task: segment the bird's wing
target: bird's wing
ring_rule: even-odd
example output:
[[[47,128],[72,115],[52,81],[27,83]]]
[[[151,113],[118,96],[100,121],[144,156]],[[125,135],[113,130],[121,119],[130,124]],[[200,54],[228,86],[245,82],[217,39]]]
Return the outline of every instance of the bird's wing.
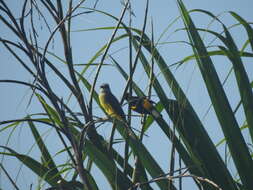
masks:
[[[125,115],[123,110],[121,106],[120,105],[120,104],[114,95],[110,93],[111,94],[107,94],[105,98],[106,98],[106,102],[110,102],[112,108],[115,113],[116,114],[120,116],[121,118],[125,119]]]

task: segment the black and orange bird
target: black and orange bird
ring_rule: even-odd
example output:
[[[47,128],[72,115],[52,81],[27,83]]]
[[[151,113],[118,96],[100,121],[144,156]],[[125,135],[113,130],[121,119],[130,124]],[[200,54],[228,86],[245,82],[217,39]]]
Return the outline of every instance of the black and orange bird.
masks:
[[[128,93],[126,93],[125,98],[129,105],[132,110],[138,113],[143,114],[149,114],[156,118],[162,117],[162,116],[159,111],[158,112],[154,105],[156,103],[151,100],[144,96],[145,97],[132,96]]]

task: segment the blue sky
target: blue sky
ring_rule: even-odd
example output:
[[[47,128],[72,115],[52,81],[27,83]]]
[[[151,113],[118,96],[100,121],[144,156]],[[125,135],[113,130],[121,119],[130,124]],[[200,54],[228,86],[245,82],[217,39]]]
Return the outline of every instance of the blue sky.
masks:
[[[158,47],[161,54],[169,65],[181,60],[185,57],[192,54],[191,48],[183,43],[178,42],[187,40],[187,35],[183,30],[177,31],[176,30],[184,27],[180,19],[173,23],[173,21],[180,15],[175,0],[161,1],[163,0],[150,0],[147,26],[146,33],[151,36],[151,19],[153,20],[155,41],[159,41]],[[86,29],[109,26],[115,26],[116,22],[110,18],[103,15],[95,14],[84,15],[73,20],[71,37],[74,63],[78,64],[87,63],[101,47],[106,44],[110,37],[112,32],[111,30],[85,31],[79,31]],[[192,103],[196,111],[203,122],[214,143],[216,143],[223,138],[219,124],[212,109],[205,118],[204,116],[210,103],[208,95],[197,67],[195,61],[190,61],[179,68],[171,67],[173,72]],[[14,85],[0,83],[0,104],[2,109],[0,109],[0,121],[5,120],[25,117],[28,114],[42,112],[42,108],[35,99],[32,100],[31,105],[27,106],[31,92],[29,89]],[[208,1],[198,0],[190,1],[184,0],[187,10],[196,9],[202,9],[210,11],[215,15],[220,15],[219,17],[226,26],[230,26],[238,22],[226,11],[234,11],[248,21],[252,21],[252,13],[253,1],[248,0],[240,1],[232,0],[228,1],[224,0],[218,0]],[[147,133],[148,137],[144,139],[144,143],[161,165],[164,170],[168,170],[170,146],[162,132],[154,124]],[[0,69],[0,79],[14,79],[32,82],[32,79],[17,62],[6,50],[0,43],[1,60]],[[39,153],[36,147],[33,146],[34,141],[26,124],[17,127],[7,144],[17,151],[25,154],[31,150],[31,155],[39,160]],[[104,82],[110,83],[113,93],[120,99],[125,82],[114,66],[102,67],[102,74],[98,80],[98,85]],[[128,67],[129,58],[127,48],[128,44],[126,39],[112,45],[109,52],[126,70]],[[132,17],[132,26],[141,30],[143,24],[145,1],[140,0],[138,1],[132,1],[132,7],[135,17]],[[193,19],[198,28],[209,28],[216,31],[222,31],[222,27],[215,22],[213,24],[211,18],[201,13],[191,13]],[[97,5],[97,9],[105,11],[115,16],[119,17],[123,7],[120,1],[106,1],[100,0]],[[239,100],[236,84],[232,76],[224,87],[226,91],[233,109]],[[22,166],[21,174],[18,178],[18,183],[22,189],[28,188],[30,184],[36,182],[30,170]],[[214,57],[213,60],[222,81],[224,79],[231,65],[228,60],[221,57]],[[66,101],[69,94],[67,90],[55,76],[53,72],[48,69],[48,75],[52,86]],[[43,128],[40,132],[44,132],[47,142],[55,146],[50,146],[50,150],[54,155],[62,146],[59,141],[55,139],[55,133],[51,130]],[[240,50],[246,39],[246,33],[242,27],[235,27],[230,30]],[[5,157],[3,163],[14,179],[20,166],[16,159]],[[145,93],[148,81],[141,67],[137,65],[137,73],[134,77],[135,82],[141,85]],[[40,28],[43,24],[42,20],[38,19],[37,25],[39,29],[39,41],[42,47],[44,46],[49,34],[45,27]],[[58,56],[63,57],[62,47],[59,43],[59,36],[56,36],[53,43],[50,44],[50,51]],[[0,37],[10,39],[14,39],[13,34],[0,23]],[[6,1],[18,18],[21,6],[16,4],[24,1]],[[0,188],[9,190],[12,186],[6,179],[5,175],[0,172]],[[5,145],[12,130],[7,130],[0,133],[0,145]],[[99,133],[107,139],[110,130],[111,124],[105,124],[105,126],[99,128]],[[171,90],[166,86],[164,81],[158,70],[154,70],[156,74],[171,98],[174,98]],[[102,175],[96,168],[93,173],[99,176],[98,184],[109,188]],[[251,80],[253,75],[253,66],[249,65],[251,59],[243,59]],[[62,72],[67,74],[66,66],[54,58],[49,56],[55,63],[55,64]],[[84,75],[91,82],[94,76],[94,69],[89,69]],[[238,122],[242,126],[244,119],[241,109],[237,115]],[[94,114],[103,118],[103,114],[95,104],[94,106]],[[189,189],[197,189],[190,179],[185,182]],[[207,45],[214,38],[201,33]],[[66,161],[66,156],[57,156],[56,159],[59,164]],[[76,111],[80,111],[77,105],[74,101],[70,101],[71,108]],[[94,1],[87,1],[83,6],[90,7]],[[128,23],[129,16],[127,13],[124,22]],[[136,128],[140,125],[138,120],[135,120]],[[105,59],[105,63],[111,64],[110,59]],[[122,147],[118,146],[115,148],[120,151]],[[50,22],[51,27],[54,28],[54,23]],[[220,43],[215,42],[210,45],[216,45]],[[167,117],[170,126],[172,124]],[[156,100],[155,94],[152,99]],[[122,34],[120,30],[117,35]],[[79,71],[83,67],[78,67]],[[84,94],[88,96],[84,89]],[[221,153],[224,148],[220,148]]]

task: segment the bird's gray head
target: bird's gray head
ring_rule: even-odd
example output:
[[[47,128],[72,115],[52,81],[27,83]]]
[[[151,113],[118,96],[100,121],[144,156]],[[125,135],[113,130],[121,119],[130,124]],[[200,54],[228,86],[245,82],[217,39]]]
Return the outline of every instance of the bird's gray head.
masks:
[[[109,84],[105,83],[101,85],[100,88],[100,92],[103,93],[110,92],[110,89]]]

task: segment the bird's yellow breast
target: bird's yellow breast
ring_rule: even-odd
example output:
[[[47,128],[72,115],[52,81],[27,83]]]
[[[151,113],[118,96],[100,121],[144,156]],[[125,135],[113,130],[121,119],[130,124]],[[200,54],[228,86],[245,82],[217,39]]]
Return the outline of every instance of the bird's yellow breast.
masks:
[[[107,103],[106,96],[104,93],[101,93],[99,96],[99,100],[101,105],[104,109],[107,114],[111,117],[116,117],[117,119],[121,119],[121,118],[120,114],[119,116],[108,101]]]

